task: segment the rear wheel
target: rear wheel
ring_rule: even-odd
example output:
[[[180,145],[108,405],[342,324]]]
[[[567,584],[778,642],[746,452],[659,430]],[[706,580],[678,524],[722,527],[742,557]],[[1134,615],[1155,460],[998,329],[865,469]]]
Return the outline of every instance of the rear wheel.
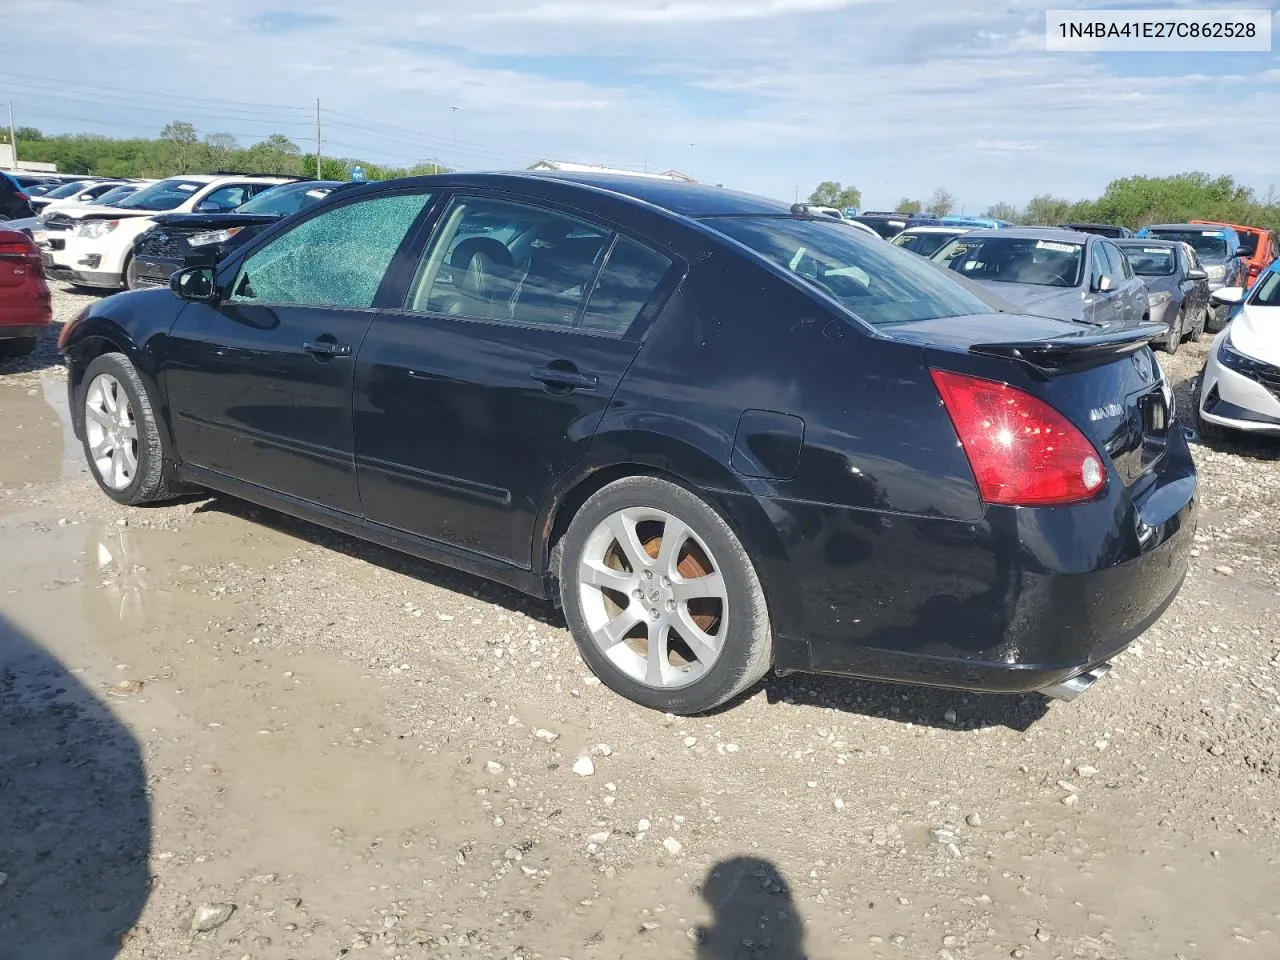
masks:
[[[166,462],[152,401],[134,366],[122,353],[107,353],[89,363],[79,390],[79,401],[84,418],[83,445],[91,471],[102,490],[112,499],[122,504],[135,505],[164,501],[179,491],[173,466]]]
[[[590,498],[572,520],[562,545],[559,574],[561,598],[568,624],[584,660],[597,676],[618,693],[645,706],[676,714],[694,714],[717,707],[759,681],[771,664],[772,636],[763,590],[748,555],[733,531],[707,503],[680,486],[651,477],[633,477],[613,482]]]

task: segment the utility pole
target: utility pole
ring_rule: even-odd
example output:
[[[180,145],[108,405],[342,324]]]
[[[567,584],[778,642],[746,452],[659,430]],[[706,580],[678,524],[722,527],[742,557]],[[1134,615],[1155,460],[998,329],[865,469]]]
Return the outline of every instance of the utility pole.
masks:
[[[450,109],[452,113],[452,161],[453,173],[459,169],[457,147],[457,116],[458,106],[451,106]]]
[[[13,114],[13,107],[12,100],[8,100],[8,113],[11,154],[12,168],[16,171],[18,168],[18,149],[17,145]]]
[[[322,179],[321,154],[321,123],[320,100],[318,97],[316,103],[315,128],[316,162],[316,176],[317,180]]]

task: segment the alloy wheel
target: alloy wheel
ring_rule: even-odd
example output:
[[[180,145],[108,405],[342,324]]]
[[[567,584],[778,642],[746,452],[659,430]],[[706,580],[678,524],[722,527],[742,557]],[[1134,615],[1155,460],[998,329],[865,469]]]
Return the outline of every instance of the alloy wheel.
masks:
[[[577,573],[579,600],[592,640],[605,657],[632,680],[653,688],[677,688],[699,680],[715,663],[722,653],[727,629],[728,597],[723,571],[704,541],[683,521],[669,513],[651,508],[627,508],[611,514],[594,529],[585,545]]]
[[[106,485],[115,490],[125,490],[133,481],[138,469],[138,428],[133,407],[125,390],[114,376],[104,373],[94,377],[85,394],[85,430],[90,457],[99,476]]]

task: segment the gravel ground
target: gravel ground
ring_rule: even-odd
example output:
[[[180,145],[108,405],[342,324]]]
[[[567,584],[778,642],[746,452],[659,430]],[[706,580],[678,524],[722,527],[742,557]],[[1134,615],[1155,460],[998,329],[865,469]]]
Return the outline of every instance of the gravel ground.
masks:
[[[1090,694],[1069,705],[813,677],[772,678],[733,707],[696,720],[654,714],[621,700],[589,677],[554,609],[511,592],[219,496],[131,512],[101,497],[65,439],[61,369],[48,343],[30,360],[0,365],[0,402],[14,426],[0,446],[0,811],[0,958],[336,958],[354,952],[391,958],[897,958],[1275,958],[1280,952],[1277,728],[1280,711],[1280,444],[1196,445],[1204,506],[1191,573],[1179,600]],[[1208,340],[1163,360],[1184,410]],[[67,318],[90,298],[58,294],[58,317]]]

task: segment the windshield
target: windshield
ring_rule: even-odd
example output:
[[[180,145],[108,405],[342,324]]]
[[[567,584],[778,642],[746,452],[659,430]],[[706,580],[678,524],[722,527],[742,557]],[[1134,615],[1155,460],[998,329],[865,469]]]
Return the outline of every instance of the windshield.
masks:
[[[293,214],[327,196],[333,190],[332,186],[309,183],[299,183],[278,186],[265,191],[236,209],[237,213],[285,215]]]
[[[906,226],[906,221],[902,219],[872,218],[855,217],[854,219],[873,229],[885,239],[891,239],[902,231]]]
[[[961,230],[946,232],[915,232],[910,229],[894,237],[891,241],[894,245],[902,247],[922,256],[929,257],[951,240],[965,232]]]
[[[1061,287],[1073,287],[1079,285],[1083,273],[1084,249],[1082,244],[1055,240],[1009,237],[976,237],[966,236],[953,241],[935,255],[933,259],[943,262],[950,268],[973,280]]]
[[[1280,272],[1272,271],[1266,273],[1258,283],[1252,296],[1249,300],[1249,304],[1261,307],[1280,307]]]
[[[82,191],[86,187],[92,185],[84,181],[65,184],[55,189],[44,193],[43,196],[48,199],[61,199],[71,197]]]
[[[788,217],[724,217],[703,221],[711,228],[743,244],[787,272],[838,301],[847,310],[867,323],[878,325],[991,312],[988,305],[916,257],[834,221],[796,219]]]
[[[99,205],[110,206],[131,195],[138,191],[138,188],[134,186],[118,186],[100,195],[95,202]]]
[[[1176,262],[1174,250],[1167,248],[1125,244],[1121,247],[1129,260],[1135,273],[1141,276],[1169,276],[1175,272]]]
[[[1150,238],[1185,242],[1191,245],[1201,259],[1224,261],[1227,257],[1227,243],[1225,238],[1216,231],[1176,230],[1147,230]]]
[[[188,200],[207,184],[178,178],[161,181],[144,188],[117,204],[118,208],[157,211],[172,210]]]

